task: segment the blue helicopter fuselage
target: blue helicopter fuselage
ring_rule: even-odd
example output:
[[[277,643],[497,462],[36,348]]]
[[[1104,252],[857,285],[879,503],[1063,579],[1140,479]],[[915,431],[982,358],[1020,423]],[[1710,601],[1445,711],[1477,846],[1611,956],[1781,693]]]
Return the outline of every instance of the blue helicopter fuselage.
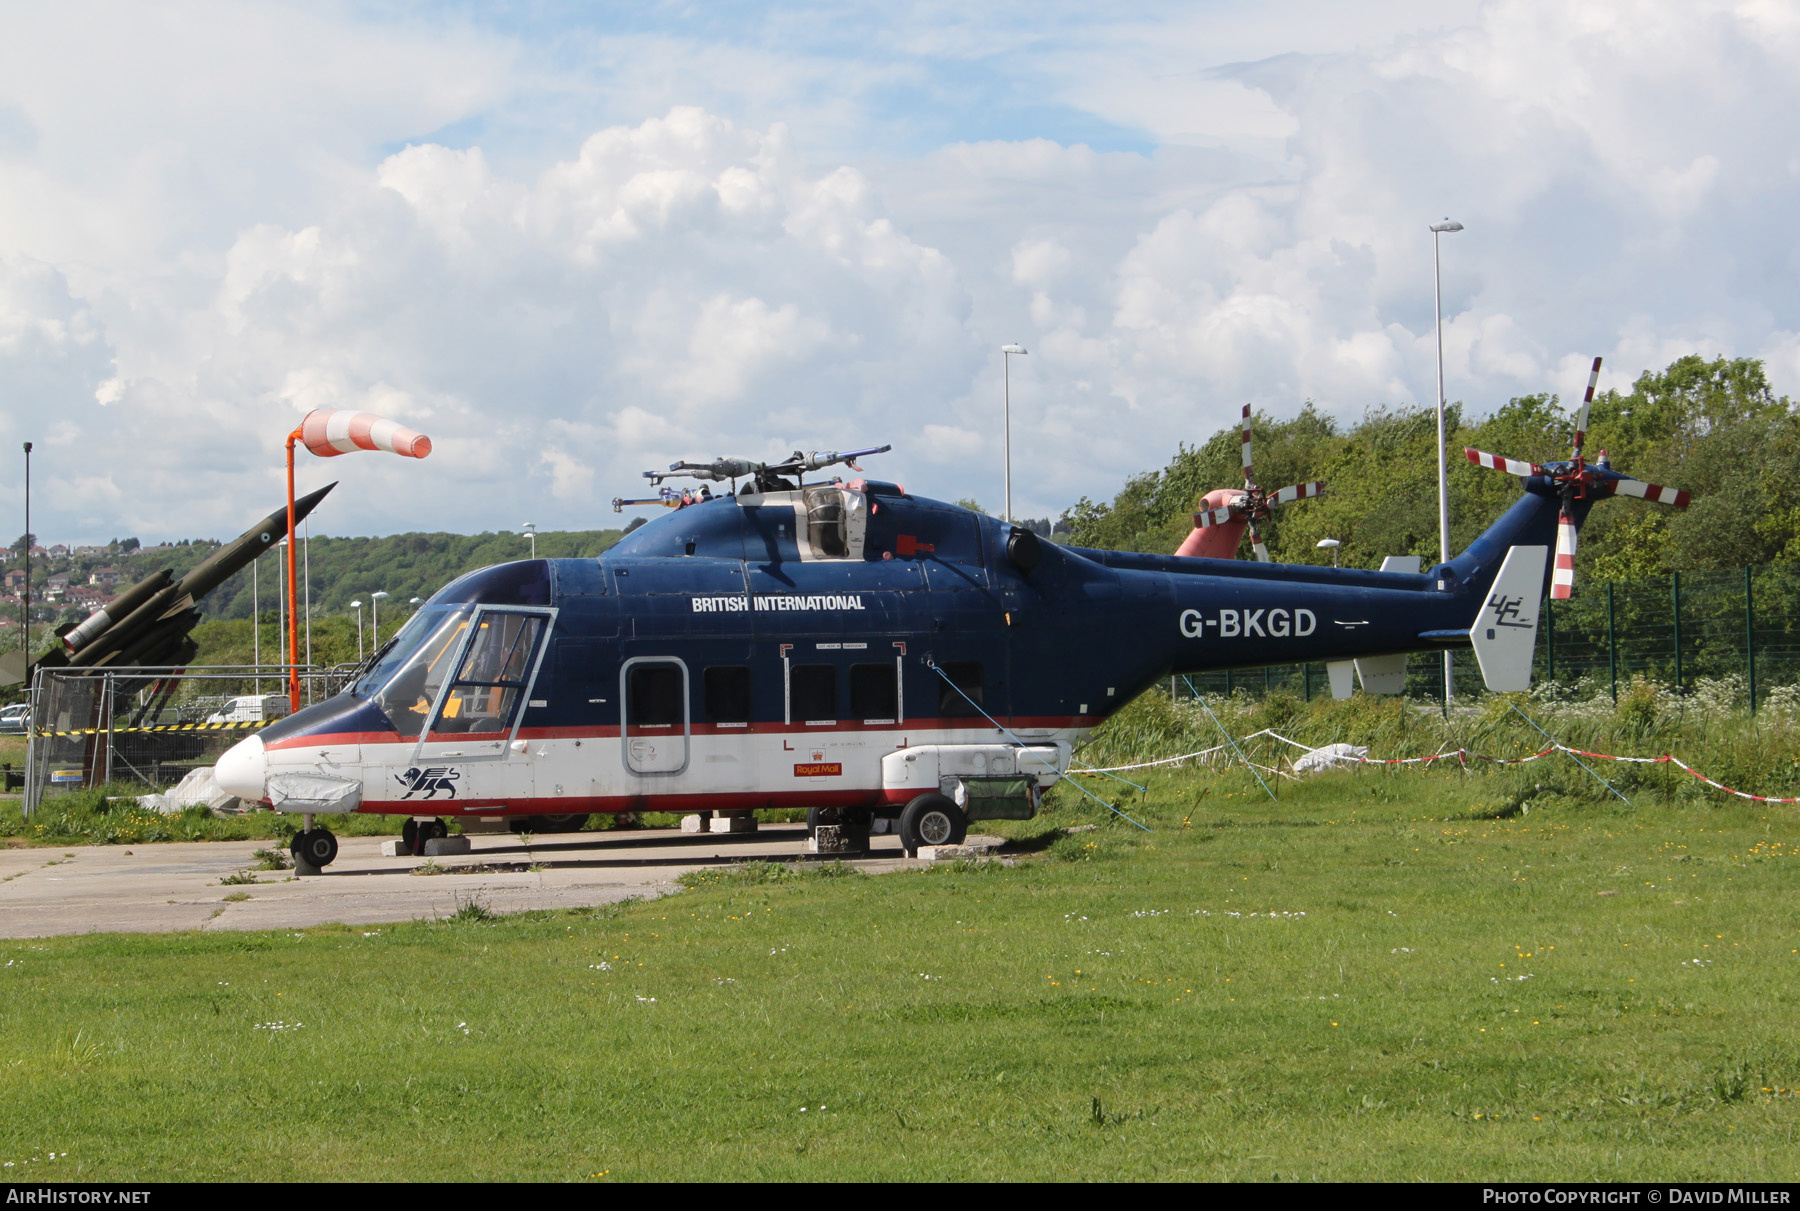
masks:
[[[1462,644],[1510,547],[1553,544],[1559,499],[1541,479],[1456,561],[1414,574],[1059,548],[980,513],[861,481],[707,500],[645,523],[600,558],[527,560],[471,572],[434,594],[352,689],[270,726],[219,763],[220,785],[288,811],[491,815],[832,805],[891,811],[919,790],[897,753],[962,747],[968,760],[1001,761],[996,746],[1036,748],[1045,770],[1066,770],[1070,748],[1124,703],[1171,673],[1374,657]],[[1027,775],[1022,759],[997,772]]]

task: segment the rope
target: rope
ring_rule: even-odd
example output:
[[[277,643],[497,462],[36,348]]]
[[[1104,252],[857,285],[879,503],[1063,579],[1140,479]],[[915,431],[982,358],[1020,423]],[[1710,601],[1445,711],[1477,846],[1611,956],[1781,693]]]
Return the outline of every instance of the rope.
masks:
[[[1256,767],[1248,759],[1200,694],[1189,678],[1184,675],[1183,680],[1187,683],[1190,691],[1218,728],[1221,734],[1232,748],[1238,757],[1251,771],[1255,778],[1272,800],[1278,803],[1278,797],[1262,778]]]
[[[1025,752],[1054,773],[1061,779],[1112,812],[1146,832],[1153,831],[1075,781],[1064,771],[1060,770],[1036,754],[1026,742],[987,713],[981,706],[950,678],[946,672],[927,656],[926,664],[936,672],[984,718],[1021,748]]]

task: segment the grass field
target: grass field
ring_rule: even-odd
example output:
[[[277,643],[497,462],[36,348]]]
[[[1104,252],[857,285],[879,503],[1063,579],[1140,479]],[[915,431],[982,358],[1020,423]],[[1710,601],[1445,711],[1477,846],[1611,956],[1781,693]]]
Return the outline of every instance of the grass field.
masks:
[[[1,1158],[6,1178],[317,1180],[338,1179],[1715,1179],[1794,1180],[1800,1172],[1800,907],[1792,893],[1800,865],[1793,809],[1648,794],[1608,806],[1567,762],[1514,774],[1343,772],[1284,787],[1277,805],[1241,773],[1172,772],[1119,804],[1155,830],[1145,834],[1069,797],[1044,819],[1015,827],[1027,850],[1013,866],[967,865],[870,878],[832,867],[709,872],[679,896],[603,911],[491,919],[474,903],[452,920],[248,935],[90,936],[0,946]]]

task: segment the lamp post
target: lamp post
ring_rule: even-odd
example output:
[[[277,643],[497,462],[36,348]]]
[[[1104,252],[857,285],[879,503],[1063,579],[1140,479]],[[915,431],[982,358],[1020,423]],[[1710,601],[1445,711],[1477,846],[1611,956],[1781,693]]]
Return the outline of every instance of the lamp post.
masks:
[[[1441,277],[1440,238],[1442,234],[1459,232],[1464,229],[1461,223],[1446,218],[1443,222],[1429,225],[1433,236],[1434,266],[1434,305],[1437,349],[1436,406],[1441,563],[1447,563],[1451,560],[1447,480],[1441,298]],[[1446,713],[1453,697],[1453,656],[1450,650],[1443,652],[1444,700]]]
[[[1316,544],[1316,549],[1329,549],[1332,555],[1334,568],[1338,568],[1338,549],[1341,545],[1340,540],[1330,537],[1319,540]]]
[[[530,542],[530,558],[535,559],[535,542],[536,530],[535,523],[529,522],[523,523],[522,534],[528,538]]]
[[[362,610],[363,604],[361,600],[354,600],[350,603],[356,614],[358,629],[359,665],[364,658],[365,653]]]
[[[27,440],[23,443],[24,463],[24,502],[25,506],[24,573],[22,616],[22,649],[27,666],[31,662],[30,619],[30,557],[32,541],[29,512],[30,492],[30,456],[34,444]]]
[[[371,594],[371,641],[373,646],[379,649],[380,645],[379,633],[378,600],[387,598],[389,594],[385,591],[376,591]]]
[[[1000,347],[1003,355],[1004,502],[1003,517],[1010,524],[1012,520],[1010,481],[1010,357],[1014,355],[1028,355],[1028,350],[1020,344],[1014,343]]]

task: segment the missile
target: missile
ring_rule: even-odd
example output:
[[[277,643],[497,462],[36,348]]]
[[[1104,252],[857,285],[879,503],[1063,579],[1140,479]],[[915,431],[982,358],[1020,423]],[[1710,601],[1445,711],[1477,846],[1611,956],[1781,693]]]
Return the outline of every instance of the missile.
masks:
[[[196,603],[280,541],[286,534],[287,510],[284,504],[176,581],[166,569],[142,580],[63,637],[64,647],[44,652],[33,666],[126,667],[143,666],[147,657],[181,650],[181,642],[201,618]],[[294,515],[297,524],[336,486],[336,482],[296,500]],[[23,675],[28,680],[32,670],[27,667]]]
[[[78,651],[103,633],[115,623],[128,615],[173,581],[170,569],[162,569],[146,577],[63,635],[64,651],[71,654]]]

